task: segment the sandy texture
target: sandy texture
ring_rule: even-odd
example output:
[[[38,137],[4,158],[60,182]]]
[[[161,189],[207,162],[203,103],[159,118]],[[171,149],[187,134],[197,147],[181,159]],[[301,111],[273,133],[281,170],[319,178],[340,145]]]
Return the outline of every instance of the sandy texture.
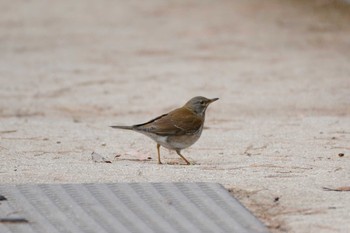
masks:
[[[350,232],[350,192],[325,191],[323,187],[334,188],[350,185],[350,10],[348,6],[332,1],[224,1],[191,0],[187,1],[24,1],[0,1],[0,183],[145,182],[218,182],[224,185],[274,232]],[[170,164],[156,165],[156,145],[143,135],[109,128],[108,125],[141,123],[184,104],[188,99],[197,95],[221,98],[207,110],[206,127],[200,140],[193,146],[182,153],[197,165],[183,166],[175,153],[162,149],[162,160]],[[90,157],[94,151],[113,163],[94,163]]]

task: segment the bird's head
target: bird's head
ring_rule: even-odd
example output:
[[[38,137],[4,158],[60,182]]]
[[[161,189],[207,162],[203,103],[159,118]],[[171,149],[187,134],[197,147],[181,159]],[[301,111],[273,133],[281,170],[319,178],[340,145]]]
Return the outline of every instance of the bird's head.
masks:
[[[185,107],[198,114],[203,115],[205,115],[204,114],[206,110],[209,105],[210,104],[215,101],[219,99],[220,98],[216,98],[210,99],[200,96],[198,96],[189,100],[184,106]]]

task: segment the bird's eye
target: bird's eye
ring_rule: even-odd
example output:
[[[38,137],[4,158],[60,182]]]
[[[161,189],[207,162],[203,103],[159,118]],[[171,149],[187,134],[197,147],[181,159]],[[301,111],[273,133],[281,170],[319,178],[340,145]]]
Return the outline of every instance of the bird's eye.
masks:
[[[200,100],[200,104],[203,105],[204,103],[203,99],[201,102]]]

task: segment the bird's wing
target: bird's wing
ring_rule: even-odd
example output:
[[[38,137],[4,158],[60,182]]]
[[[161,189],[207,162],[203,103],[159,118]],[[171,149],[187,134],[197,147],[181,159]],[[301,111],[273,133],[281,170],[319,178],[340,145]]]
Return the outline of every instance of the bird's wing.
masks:
[[[177,135],[182,135],[189,134],[193,133],[197,131],[202,127],[203,119],[191,111],[185,108],[181,108],[160,116],[150,121],[143,124],[133,126],[139,130],[156,134],[164,136]]]
[[[132,127],[140,129],[149,127],[150,126],[155,122],[164,117],[168,115],[169,114],[164,114],[162,115],[157,117],[147,122],[141,124],[133,125]]]

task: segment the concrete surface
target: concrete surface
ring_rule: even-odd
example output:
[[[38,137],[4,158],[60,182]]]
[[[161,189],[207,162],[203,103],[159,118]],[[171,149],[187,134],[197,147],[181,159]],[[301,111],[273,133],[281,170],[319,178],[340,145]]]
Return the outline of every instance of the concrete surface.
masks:
[[[349,6],[333,1],[224,1],[197,0],[181,1],[39,1],[0,1],[0,183],[152,182],[217,182],[222,184],[274,232],[350,232],[350,193],[326,191],[322,187],[336,188],[350,185],[350,14]],[[175,153],[162,149],[162,159],[169,164],[156,165],[156,146],[151,140],[140,134],[111,129],[108,125],[141,123],[184,104],[190,98],[198,95],[221,98],[207,110],[206,127],[200,140],[182,153],[197,165],[183,166]],[[94,163],[90,157],[93,151],[109,159],[113,163]]]

